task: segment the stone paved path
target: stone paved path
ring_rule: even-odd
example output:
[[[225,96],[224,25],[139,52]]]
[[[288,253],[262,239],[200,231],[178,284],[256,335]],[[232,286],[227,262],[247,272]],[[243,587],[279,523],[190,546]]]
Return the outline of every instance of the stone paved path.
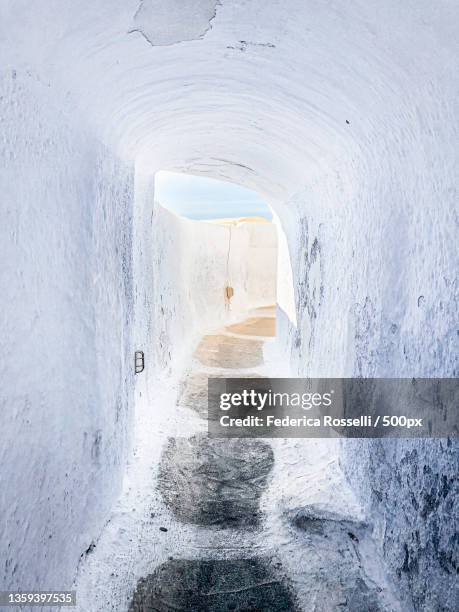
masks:
[[[275,331],[274,310],[263,309],[253,313],[246,321],[205,336],[198,346],[192,360],[179,385],[177,405],[152,415],[151,396],[146,404],[144,429],[147,435],[135,453],[122,498],[94,551],[82,566],[77,586],[79,601],[78,612],[159,612],[180,611],[203,612],[296,612],[402,612],[387,578],[371,536],[371,531],[339,467],[337,440],[210,439],[207,435],[207,385],[209,376],[257,377],[283,375],[266,363],[265,352]],[[160,408],[167,403],[161,400],[159,388],[152,406]]]
[[[201,560],[197,561],[177,560],[170,561],[162,565],[150,576],[140,581],[128,612],[181,610],[186,611],[234,611],[255,612],[266,610],[273,612],[283,612],[296,609],[291,593],[263,560],[255,558],[236,560]]]
[[[274,453],[269,443],[256,439],[210,439],[205,431],[188,437],[170,438],[162,453],[157,487],[166,505],[180,522],[233,530],[237,529],[240,540],[244,539],[245,531],[259,527],[261,519],[260,498],[268,484],[268,479],[274,463]],[[256,557],[221,560],[202,559],[198,560],[174,559],[163,564],[149,576],[140,580],[128,612],[183,610],[202,612],[238,610],[252,611],[259,610],[280,611],[297,609],[293,592],[279,567],[273,560]],[[202,366],[231,371],[257,367],[263,363],[262,338],[275,336],[275,319],[273,310],[264,310],[263,315],[251,317],[242,323],[225,327],[225,334],[206,335],[199,344],[194,355],[195,368],[184,379],[178,404],[198,412],[202,418],[207,416],[207,390],[209,371],[202,372]],[[258,376],[252,370],[243,376]]]
[[[179,520],[200,525],[217,525],[222,528],[239,528],[258,524],[260,516],[259,499],[266,487],[269,474],[275,461],[270,444],[258,440],[230,439],[232,440],[210,439],[205,432],[186,438],[171,438],[163,452],[159,473],[158,486],[166,504]]]

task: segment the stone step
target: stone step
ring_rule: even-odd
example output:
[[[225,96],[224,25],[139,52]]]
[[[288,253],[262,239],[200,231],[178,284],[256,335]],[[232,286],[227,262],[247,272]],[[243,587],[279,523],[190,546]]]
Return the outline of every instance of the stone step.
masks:
[[[232,333],[243,335],[266,337],[274,337],[276,334],[276,317],[250,317],[240,323],[234,324],[225,327],[225,330]]]
[[[191,372],[186,375],[181,384],[179,390],[177,405],[189,408],[197,412],[202,419],[207,419],[208,413],[208,382],[209,378],[223,378],[200,372]],[[261,374],[253,373],[251,374],[244,374],[244,378],[261,378]]]
[[[301,555],[302,566],[298,578],[314,605],[314,612],[328,612],[336,609],[345,612],[394,612],[398,609],[391,598],[386,584],[383,589],[380,583],[381,576],[371,575],[375,566],[379,565],[377,551],[372,543],[369,526],[360,521],[347,520],[310,506],[290,511],[286,514],[288,520],[295,530],[302,550]]]
[[[282,612],[298,610],[293,594],[286,580],[274,566],[264,559],[252,559],[220,560],[171,560],[161,565],[150,575],[139,581],[128,612],[168,612],[172,611],[201,612]]]
[[[220,334],[204,336],[197,348],[194,354],[194,358],[198,360],[203,366],[233,369],[239,369],[255,367],[263,364],[262,341],[235,337]]]
[[[267,485],[267,480],[274,463],[274,456],[271,446],[266,442],[256,439],[211,439],[205,434],[197,434],[189,438],[170,438],[161,456],[158,478],[158,488],[168,508],[172,511],[176,518],[184,522],[207,526],[217,526],[221,528],[248,527],[258,525],[260,518],[259,499]]]

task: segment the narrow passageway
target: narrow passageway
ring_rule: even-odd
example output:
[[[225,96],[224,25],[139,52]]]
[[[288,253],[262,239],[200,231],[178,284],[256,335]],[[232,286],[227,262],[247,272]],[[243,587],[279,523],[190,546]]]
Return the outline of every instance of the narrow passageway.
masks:
[[[457,224],[457,111],[458,3],[451,0],[348,0],[127,0],[63,1],[2,0],[0,5],[1,245],[0,390],[0,593],[76,590],[77,612],[117,612],[177,609],[298,609],[304,612],[456,612],[459,608],[457,584],[457,524],[451,518],[457,505],[458,422],[435,438],[430,419],[422,431],[391,426],[380,438],[354,427],[349,438],[281,439],[209,440],[205,391],[208,376],[403,381],[415,388],[417,380],[456,381],[459,370]],[[432,421],[457,414],[436,391],[431,396]],[[136,372],[134,355],[144,353],[143,372]],[[387,417],[408,417],[389,403]],[[206,183],[199,195],[191,186],[198,177]],[[217,182],[228,183],[219,196]]]
[[[142,427],[152,426],[151,413],[160,410],[163,416],[157,432],[162,442],[152,445],[148,436],[140,437],[128,475],[126,489],[115,513],[94,550],[82,563],[77,584],[80,611],[113,610],[135,612],[190,610],[195,612],[312,610],[325,612],[337,608],[358,612],[399,610],[396,598],[390,599],[391,591],[357,503],[347,485],[336,460],[336,446],[321,440],[216,439],[207,437],[208,377],[267,377],[274,366],[269,349],[275,334],[275,306],[253,310],[247,319],[206,335],[198,343],[186,372],[175,387],[176,404],[159,408],[158,403],[166,400],[166,395],[159,396],[150,407],[150,423],[144,421]],[[297,508],[294,502],[296,479],[310,503]]]

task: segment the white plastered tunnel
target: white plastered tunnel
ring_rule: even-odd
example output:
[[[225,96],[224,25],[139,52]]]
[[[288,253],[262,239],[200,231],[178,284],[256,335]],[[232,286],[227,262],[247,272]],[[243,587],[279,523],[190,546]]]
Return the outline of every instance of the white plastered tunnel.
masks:
[[[58,589],[72,581],[81,555],[99,534],[120,491],[134,420],[133,351],[141,346],[146,356],[145,381],[172,369],[189,342],[173,326],[191,324],[181,303],[174,302],[173,276],[162,261],[168,237],[154,223],[154,173],[162,169],[233,181],[258,192],[273,209],[279,233],[278,302],[279,340],[296,376],[457,377],[457,257],[454,233],[457,229],[457,195],[454,188],[457,154],[457,3],[448,1],[327,2],[308,0],[116,0],[41,2],[3,0],[0,11],[1,94],[2,278],[2,405],[1,578],[5,588],[19,584]],[[447,519],[449,492],[438,502],[437,512],[426,521],[406,511],[422,504],[454,470],[454,447],[443,441],[389,441],[343,442],[340,461],[375,528],[376,540],[394,581],[419,610],[450,609],[453,599],[448,586],[454,525]],[[429,565],[436,595],[423,589],[423,571]],[[159,289],[171,298],[158,303]],[[416,475],[406,467],[416,464]]]

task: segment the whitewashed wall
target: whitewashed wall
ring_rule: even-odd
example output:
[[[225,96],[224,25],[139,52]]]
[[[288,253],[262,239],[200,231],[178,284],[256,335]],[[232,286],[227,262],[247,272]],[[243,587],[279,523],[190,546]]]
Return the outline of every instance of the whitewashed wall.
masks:
[[[277,232],[275,224],[253,223],[246,223],[243,226],[249,235],[249,244],[247,256],[248,268],[248,294],[249,304],[251,308],[268,306],[276,304],[277,300]]]
[[[133,172],[98,143],[64,97],[32,71],[18,68],[0,74],[0,112],[2,131],[0,146],[1,221],[0,226],[0,293],[2,297],[0,324],[0,579],[1,589],[69,589],[80,557],[98,535],[119,490],[124,466],[128,425],[131,410],[132,366],[130,328],[132,317],[131,251]]]
[[[437,103],[434,89],[427,88],[417,103],[422,110],[410,116],[410,122],[388,128],[384,142],[373,143],[363,160],[354,159],[294,195],[285,206],[276,207],[290,247],[296,308],[296,323],[282,317],[282,339],[287,341],[294,370],[299,376],[389,377],[457,377],[459,348],[457,330],[458,294],[457,207],[452,204],[454,177],[449,161],[456,156],[450,130],[455,123],[451,106],[444,102],[442,122],[433,110]],[[374,534],[408,608],[413,600],[415,610],[454,610],[456,595],[452,580],[455,570],[455,529],[449,517],[456,495],[457,440],[344,440],[341,445],[341,462],[374,525]],[[449,83],[443,83],[443,96],[449,91]]]
[[[457,2],[424,0],[352,2],[300,0],[252,0],[246,3],[215,2],[215,14],[195,26],[193,5],[180,13],[178,0],[163,0],[160,18],[129,0],[55,2],[4,0],[1,5],[2,94],[1,193],[5,222],[1,225],[2,275],[1,400],[3,425],[0,501],[2,516],[1,548],[5,587],[25,584],[61,588],[75,566],[77,549],[96,531],[119,483],[121,439],[105,460],[104,449],[125,432],[125,411],[122,407],[118,428],[110,421],[115,394],[125,407],[125,351],[130,289],[118,284],[129,277],[128,240],[131,171],[116,161],[116,152],[145,166],[205,174],[234,181],[259,191],[275,204],[291,258],[296,307],[288,294],[281,332],[298,374],[337,376],[457,376],[457,112]],[[342,463],[375,525],[380,547],[401,590],[422,610],[455,609],[452,599],[454,524],[450,519],[454,495],[450,472],[457,458],[457,441],[345,443],[342,449]],[[156,336],[157,363],[178,359],[188,319],[200,329],[199,314],[187,305],[189,287],[180,280],[180,293],[173,289],[174,280],[186,277],[188,246],[158,229],[154,235],[146,195],[153,187],[139,176],[136,214],[135,295],[137,310],[136,344]],[[154,265],[160,270],[153,293],[152,284]],[[110,154],[96,142],[101,134]],[[188,241],[192,230],[179,230]],[[76,99],[82,112],[68,105]]]
[[[172,365],[178,372],[192,346],[204,333],[245,318],[251,308],[276,304],[276,271],[277,261],[276,228],[271,224],[249,222],[233,225],[195,221],[179,217],[155,203],[152,217],[153,281],[154,298],[152,317],[153,340],[152,345],[152,363],[160,370],[168,369]],[[234,293],[229,304],[225,301],[225,286],[233,287]]]

